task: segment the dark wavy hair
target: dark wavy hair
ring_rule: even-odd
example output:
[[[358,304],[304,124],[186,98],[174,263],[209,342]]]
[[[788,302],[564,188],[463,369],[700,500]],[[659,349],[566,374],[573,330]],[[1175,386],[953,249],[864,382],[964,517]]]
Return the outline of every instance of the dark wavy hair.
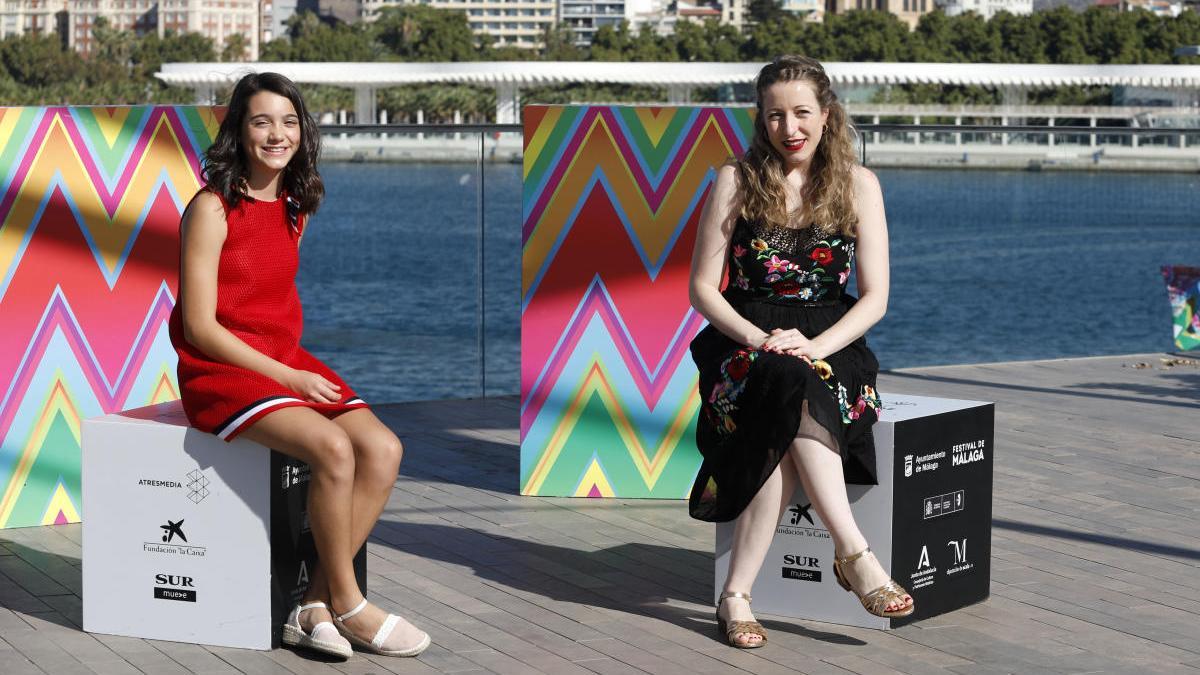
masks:
[[[292,104],[299,118],[300,130],[300,143],[295,154],[284,169],[282,182],[287,194],[298,202],[300,212],[310,214],[316,211],[324,196],[324,186],[317,169],[321,141],[315,120],[311,117],[295,84],[285,76],[272,72],[249,73],[238,81],[233,90],[226,115],[212,144],[206,152],[202,175],[209,189],[222,195],[231,209],[247,197],[244,191],[249,169],[242,143],[242,133],[250,99],[259,92],[268,91],[287,98]]]
[[[781,55],[762,68],[756,80],[757,109],[751,146],[737,164],[744,193],[741,215],[749,221],[764,221],[772,225],[787,226],[796,220],[786,210],[786,183],[784,161],[770,141],[762,102],[766,90],[778,82],[804,81],[812,86],[821,109],[830,112],[811,164],[808,179],[803,189],[799,222],[854,236],[858,219],[854,206],[852,173],[857,160],[854,148],[855,130],[822,65],[813,58],[793,55]]]

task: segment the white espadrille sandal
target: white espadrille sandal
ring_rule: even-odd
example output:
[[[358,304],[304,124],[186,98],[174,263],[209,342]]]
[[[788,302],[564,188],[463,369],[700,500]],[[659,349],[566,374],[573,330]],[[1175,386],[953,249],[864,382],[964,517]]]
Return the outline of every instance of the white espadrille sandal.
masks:
[[[335,625],[327,621],[318,622],[310,632],[305,632],[299,621],[300,613],[307,610],[320,608],[327,609],[324,602],[313,602],[302,605],[298,604],[289,615],[283,627],[282,640],[284,644],[308,649],[343,658],[349,658],[353,652],[351,643],[339,633]]]
[[[416,656],[425,650],[431,642],[430,636],[422,630],[421,638],[415,646],[404,646],[388,643],[396,624],[400,621],[400,617],[390,614],[377,631],[373,639],[369,642],[358,637],[345,626],[344,622],[361,612],[368,604],[365,597],[355,608],[344,614],[335,617],[336,626],[340,633],[356,647],[379,655],[403,657]]]

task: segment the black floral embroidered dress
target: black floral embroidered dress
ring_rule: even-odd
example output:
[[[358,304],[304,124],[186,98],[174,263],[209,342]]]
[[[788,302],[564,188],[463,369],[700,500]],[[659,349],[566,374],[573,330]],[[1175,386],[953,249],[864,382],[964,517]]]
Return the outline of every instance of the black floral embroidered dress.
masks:
[[[837,442],[847,483],[877,484],[871,427],[877,419],[880,402],[874,387],[879,364],[862,337],[826,359],[810,362],[794,356],[760,351],[737,343],[709,325],[691,342],[691,352],[700,372],[699,385],[702,404],[697,430],[697,443],[704,459],[690,496],[690,515],[709,522],[736,519],[775,469],[800,428],[803,410]],[[730,242],[728,286],[722,294],[741,315],[765,331],[795,328],[811,339],[840,320],[856,299],[844,292],[854,255],[855,239],[813,228],[789,229],[738,220]]]

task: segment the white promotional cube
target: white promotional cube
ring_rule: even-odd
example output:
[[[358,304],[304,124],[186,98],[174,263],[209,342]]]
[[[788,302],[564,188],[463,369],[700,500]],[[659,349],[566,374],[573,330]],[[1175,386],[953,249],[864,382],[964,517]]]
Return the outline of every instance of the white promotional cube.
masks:
[[[869,615],[854,596],[837,584],[833,569],[834,548],[830,535],[800,487],[780,523],[751,591],[755,612],[878,629],[892,628],[981,601],[989,595],[994,406],[990,403],[883,393],[883,413],[873,429],[879,485],[846,485],[855,519],[879,561],[913,595],[916,611],[905,619],[885,619]],[[727,575],[734,522],[717,524],[714,601]]]
[[[305,589],[315,556],[305,510],[309,467],[248,440],[238,439],[231,443],[189,427],[178,401],[85,420],[82,432],[83,545],[83,627],[85,631],[172,641],[269,650],[278,640],[283,617]],[[360,585],[365,591],[365,547],[354,561]]]

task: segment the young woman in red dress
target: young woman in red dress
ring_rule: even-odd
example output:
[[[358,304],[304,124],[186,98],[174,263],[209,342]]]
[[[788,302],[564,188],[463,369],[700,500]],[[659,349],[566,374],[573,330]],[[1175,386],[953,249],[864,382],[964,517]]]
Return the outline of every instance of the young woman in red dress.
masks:
[[[283,629],[283,642],[343,657],[352,654],[352,644],[376,653],[398,656],[417,655],[429,645],[429,636],[406,621],[367,602],[357,586],[351,560],[373,528],[391,492],[402,455],[401,443],[339,376],[300,346],[303,319],[295,279],[299,261],[298,250],[309,217],[320,204],[325,191],[317,169],[320,135],[294,83],[275,72],[245,75],[235,86],[227,114],[207,155],[204,173],[207,185],[193,198],[182,218],[180,293],[170,321],[170,336],[179,356],[178,375],[184,409],[192,425],[228,441],[240,435],[311,465],[308,513],[319,561],[302,602],[292,611]]]

